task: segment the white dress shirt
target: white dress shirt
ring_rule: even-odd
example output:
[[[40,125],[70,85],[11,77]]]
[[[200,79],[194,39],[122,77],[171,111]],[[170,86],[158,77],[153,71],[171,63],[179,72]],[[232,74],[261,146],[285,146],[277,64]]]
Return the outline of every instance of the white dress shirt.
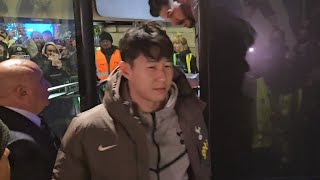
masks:
[[[10,107],[6,106],[6,108],[10,109],[24,116],[35,124],[39,127],[41,127],[41,119],[35,114],[28,111],[13,107]]]

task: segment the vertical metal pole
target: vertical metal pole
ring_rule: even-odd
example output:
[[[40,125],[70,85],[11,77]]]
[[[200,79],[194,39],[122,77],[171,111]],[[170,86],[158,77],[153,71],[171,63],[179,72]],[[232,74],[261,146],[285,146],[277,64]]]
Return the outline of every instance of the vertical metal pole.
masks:
[[[81,111],[87,110],[95,106],[99,103],[97,92],[96,81],[97,81],[96,74],[94,45],[93,24],[92,0],[73,0],[74,12],[75,19],[76,37],[76,41],[78,64],[79,90],[81,100],[80,107]]]

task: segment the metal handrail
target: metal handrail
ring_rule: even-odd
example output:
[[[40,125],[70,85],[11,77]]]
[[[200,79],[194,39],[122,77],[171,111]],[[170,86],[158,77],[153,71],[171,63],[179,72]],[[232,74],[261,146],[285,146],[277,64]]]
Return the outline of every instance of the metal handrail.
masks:
[[[69,83],[57,86],[56,86],[49,88],[48,89],[49,92],[52,92],[57,90],[66,88],[67,87],[73,86],[78,84],[78,82],[72,82],[74,83]]]
[[[79,82],[72,82],[74,83],[69,83],[61,85],[48,88],[48,90],[50,93],[49,98],[48,96],[49,101],[50,99],[54,99],[59,97],[66,96],[70,95],[75,94],[80,91],[79,90],[77,87],[78,83]],[[55,92],[56,91],[58,92]]]

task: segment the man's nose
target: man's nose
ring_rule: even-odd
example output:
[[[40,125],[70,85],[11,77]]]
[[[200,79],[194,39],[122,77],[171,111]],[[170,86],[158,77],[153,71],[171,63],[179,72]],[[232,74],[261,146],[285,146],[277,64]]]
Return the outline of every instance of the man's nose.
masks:
[[[175,17],[170,17],[169,19],[172,24],[175,25],[180,25],[181,24],[181,20],[180,20]]]
[[[170,19],[170,20],[173,25],[179,25],[178,22],[179,21],[173,18]]]
[[[165,67],[162,67],[158,69],[157,74],[157,80],[160,81],[165,81],[166,80],[166,76]]]

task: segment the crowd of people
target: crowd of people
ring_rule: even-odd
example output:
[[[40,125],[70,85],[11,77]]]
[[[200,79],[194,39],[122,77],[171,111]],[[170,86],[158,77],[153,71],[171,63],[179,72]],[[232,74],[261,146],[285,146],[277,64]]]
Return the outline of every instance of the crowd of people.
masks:
[[[77,75],[77,63],[75,41],[75,37],[70,33],[62,39],[55,39],[50,31],[45,31],[41,33],[37,31],[33,31],[29,38],[24,34],[17,36],[20,38],[13,37],[14,33],[6,30],[5,28],[1,28],[0,37],[0,61],[3,61],[7,59],[18,57],[24,57],[31,60],[40,66],[43,71],[45,76],[53,86],[59,85],[65,83],[72,76]]]

